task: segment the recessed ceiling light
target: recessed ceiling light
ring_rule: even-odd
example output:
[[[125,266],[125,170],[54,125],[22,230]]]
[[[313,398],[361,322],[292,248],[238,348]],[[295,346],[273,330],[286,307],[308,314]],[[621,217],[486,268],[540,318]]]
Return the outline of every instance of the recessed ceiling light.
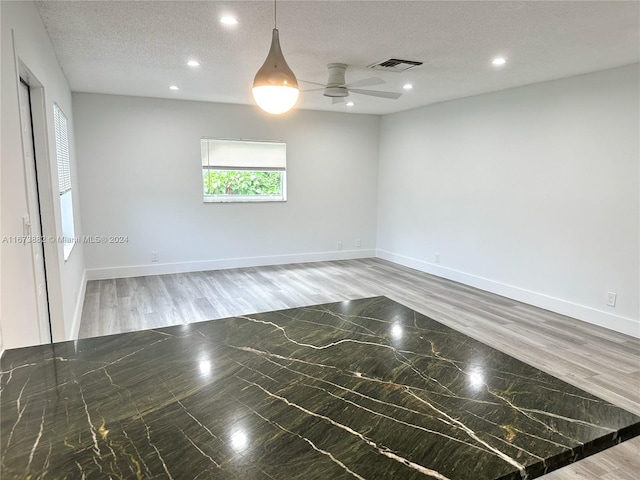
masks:
[[[506,59],[502,57],[498,57],[494,59],[493,58],[492,64],[498,66],[504,65],[506,63]]]
[[[350,107],[354,106],[354,102],[350,102],[346,103],[346,106]]]
[[[413,85],[410,83],[405,83],[407,84],[403,85],[403,89],[408,90],[409,90],[413,89]]]
[[[172,85],[168,87],[170,88],[168,89],[173,90],[179,90],[179,87],[174,85]]]
[[[188,66],[195,67],[200,66],[200,63],[198,61],[194,60],[189,60],[187,63]]]
[[[228,15],[226,15],[220,18],[220,22],[226,25],[234,25],[238,23],[238,21],[235,17]]]

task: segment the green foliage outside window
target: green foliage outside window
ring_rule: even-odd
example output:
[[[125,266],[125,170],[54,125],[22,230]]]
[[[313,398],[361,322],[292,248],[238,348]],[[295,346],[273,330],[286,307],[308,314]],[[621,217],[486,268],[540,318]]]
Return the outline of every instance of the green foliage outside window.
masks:
[[[267,196],[276,195],[282,195],[282,172],[278,171],[256,171],[234,170],[211,170],[203,169],[204,195],[262,195]]]

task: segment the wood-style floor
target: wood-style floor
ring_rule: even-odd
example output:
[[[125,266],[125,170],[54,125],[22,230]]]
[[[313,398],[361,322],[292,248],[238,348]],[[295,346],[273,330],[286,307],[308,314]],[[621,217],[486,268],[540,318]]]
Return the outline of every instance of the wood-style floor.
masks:
[[[81,338],[195,322],[238,315],[359,298],[384,295],[506,353],[630,411],[640,415],[640,340],[560,315],[378,259],[339,261],[237,269],[94,281],[88,282],[80,330]],[[640,437],[542,477],[546,480],[635,480],[640,472]]]

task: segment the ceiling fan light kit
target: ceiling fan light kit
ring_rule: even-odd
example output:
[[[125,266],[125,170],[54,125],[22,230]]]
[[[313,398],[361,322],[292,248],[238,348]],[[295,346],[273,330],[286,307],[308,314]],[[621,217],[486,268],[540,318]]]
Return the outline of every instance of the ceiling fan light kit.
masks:
[[[317,89],[305,90],[306,91],[323,90],[323,95],[332,99],[332,104],[343,103],[345,98],[351,93],[389,99],[397,99],[402,95],[401,93],[357,88],[355,87],[366,87],[384,84],[384,80],[376,77],[372,77],[359,80],[346,84],[345,75],[348,65],[343,63],[329,63],[327,66],[329,72],[329,76],[326,84],[322,84],[305,80],[303,82],[322,87]]]
[[[326,87],[323,93],[324,96],[331,97],[345,97],[349,95],[349,93],[345,85],[345,75],[347,64],[341,63],[331,63],[327,65],[329,72],[329,76]]]
[[[297,102],[299,95],[298,82],[293,72],[288,65],[284,57],[280,46],[278,29],[274,25],[270,50],[264,63],[255,76],[252,90],[255,101],[262,110],[272,114],[281,114],[290,110]]]

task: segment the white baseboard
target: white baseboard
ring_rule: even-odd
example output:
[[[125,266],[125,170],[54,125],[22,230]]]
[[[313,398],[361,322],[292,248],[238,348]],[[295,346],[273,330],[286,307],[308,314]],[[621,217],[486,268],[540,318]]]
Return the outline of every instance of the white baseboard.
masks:
[[[80,289],[76,300],[76,304],[74,309],[74,313],[72,326],[69,334],[67,340],[74,340],[78,339],[79,332],[82,315],[82,311],[85,297],[87,280],[87,270],[84,270],[82,275]]]
[[[640,321],[620,316],[583,305],[578,304],[486,278],[409,257],[378,249],[375,253],[377,257],[430,274],[441,277],[474,287],[528,304],[548,310],[638,338],[640,338]]]
[[[86,280],[96,280],[179,273],[235,268],[302,263],[375,257],[376,252],[372,249],[358,249],[356,250],[347,250],[311,253],[300,254],[236,258],[193,262],[171,263],[91,269],[86,270]]]
[[[454,281],[538,307],[635,337],[640,338],[640,322],[593,308],[475,275],[383,250],[358,250],[323,252],[300,254],[254,257],[247,257],[206,261],[141,265],[93,269],[86,270],[83,275],[81,290],[76,306],[72,331],[73,339],[77,338],[79,328],[87,281],[107,279],[213,270],[249,267],[376,257],[415,269],[427,273]]]

